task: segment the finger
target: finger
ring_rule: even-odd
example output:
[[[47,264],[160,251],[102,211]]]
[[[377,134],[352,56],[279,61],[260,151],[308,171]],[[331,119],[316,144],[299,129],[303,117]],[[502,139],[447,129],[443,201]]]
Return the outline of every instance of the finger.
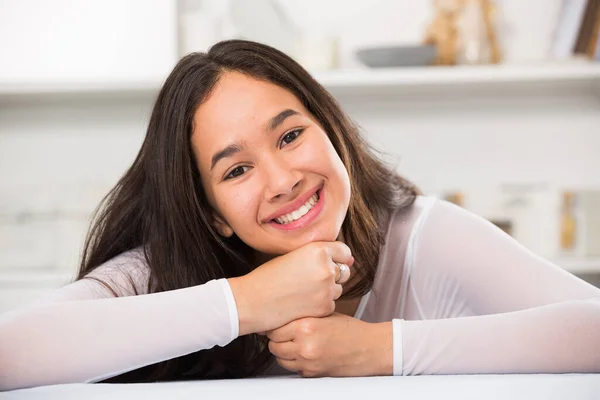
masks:
[[[291,341],[283,342],[279,343],[277,342],[269,341],[268,346],[270,352],[276,357],[285,360],[292,361],[296,359],[297,351],[297,344]]]
[[[332,261],[346,264],[350,265],[352,258],[352,254],[350,248],[345,244],[341,242],[327,242],[325,245],[329,256],[332,260]]]
[[[283,342],[292,341],[295,337],[295,321],[293,321],[279,328],[267,332],[267,336],[271,341],[278,342]]]
[[[348,265],[341,263],[336,263],[337,266],[339,271],[339,279],[336,280],[336,283],[340,284],[344,284],[345,283],[350,279],[351,273],[350,267]]]
[[[333,267],[332,271],[334,276],[334,282],[338,284],[341,277],[340,263],[334,262],[333,263]]]
[[[335,280],[334,282],[338,284],[343,284],[347,282],[350,278],[351,274],[351,270],[349,266],[345,264],[337,262],[336,262],[332,264],[334,265],[332,268],[332,274],[335,275]]]
[[[350,259],[347,264],[350,267],[352,267],[355,261],[354,257],[352,256],[351,255]]]
[[[343,288],[341,284],[335,284],[333,288],[333,300],[337,300],[342,294],[343,292]]]
[[[299,371],[299,366],[297,362],[298,361],[283,360],[285,359],[276,358],[277,363],[283,368],[287,370],[292,372],[296,372]]]

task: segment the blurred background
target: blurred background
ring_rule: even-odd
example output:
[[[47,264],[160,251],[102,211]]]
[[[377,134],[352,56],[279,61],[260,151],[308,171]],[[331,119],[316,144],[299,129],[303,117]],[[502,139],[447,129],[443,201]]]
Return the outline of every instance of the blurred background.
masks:
[[[383,152],[382,157],[427,194],[452,201],[489,219],[536,253],[598,286],[600,281],[600,0],[179,0],[0,0],[0,312],[27,304],[43,294],[71,281],[77,269],[82,244],[94,209],[132,162],[142,142],[152,104],[162,83],[180,57],[192,51],[204,51],[218,40],[239,37],[265,42],[288,53],[308,69],[336,97],[351,117],[361,126],[368,141]]]

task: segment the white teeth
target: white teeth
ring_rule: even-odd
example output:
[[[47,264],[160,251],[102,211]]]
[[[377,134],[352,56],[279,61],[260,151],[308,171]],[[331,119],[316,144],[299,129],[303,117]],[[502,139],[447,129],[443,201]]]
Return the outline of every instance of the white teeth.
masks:
[[[281,224],[286,224],[296,220],[300,218],[306,214],[312,209],[319,199],[316,192],[306,203],[296,210],[290,213],[283,215],[280,217],[276,218],[276,221]]]

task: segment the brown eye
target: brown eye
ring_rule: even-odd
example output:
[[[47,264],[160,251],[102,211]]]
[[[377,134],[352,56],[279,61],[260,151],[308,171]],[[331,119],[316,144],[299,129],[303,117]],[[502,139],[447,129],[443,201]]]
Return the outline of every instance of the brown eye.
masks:
[[[244,168],[249,168],[245,166],[239,166],[235,168],[225,177],[225,180],[230,179],[243,175],[245,171],[244,172]]]
[[[286,144],[288,144],[292,142],[297,139],[299,135],[303,132],[303,129],[296,129],[285,134],[282,139],[280,147],[282,147]]]

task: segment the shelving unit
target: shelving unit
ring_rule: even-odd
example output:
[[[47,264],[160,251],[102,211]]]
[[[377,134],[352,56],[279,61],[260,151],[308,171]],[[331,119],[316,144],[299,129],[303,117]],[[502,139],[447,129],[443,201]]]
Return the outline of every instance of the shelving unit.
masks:
[[[570,88],[587,90],[600,96],[600,63],[594,63],[581,60],[574,60],[569,62],[528,65],[507,65],[436,67],[373,69],[357,69],[326,71],[314,71],[313,76],[335,95],[392,94],[402,95],[408,89],[417,89],[443,91],[451,91],[459,89],[496,90],[500,88],[534,89],[542,83],[545,90]],[[76,96],[81,98],[137,96],[147,97],[156,95],[163,82],[158,80],[141,82],[77,82],[26,84],[0,83],[0,101],[34,101]]]
[[[600,78],[600,64],[581,60],[574,60],[569,62],[525,65],[497,65],[438,67],[424,67],[365,69],[315,73],[319,80],[329,87],[356,87],[389,86],[436,85],[454,85],[477,84],[542,82],[551,83],[562,82],[598,82]]]

